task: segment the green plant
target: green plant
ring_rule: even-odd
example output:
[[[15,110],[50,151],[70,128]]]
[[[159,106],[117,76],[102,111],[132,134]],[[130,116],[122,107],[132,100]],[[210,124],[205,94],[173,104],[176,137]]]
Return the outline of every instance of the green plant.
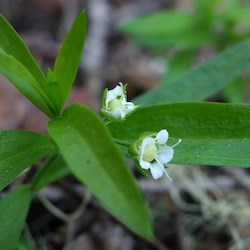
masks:
[[[152,240],[153,236],[149,213],[142,195],[130,171],[126,165],[123,156],[128,156],[128,149],[132,144],[150,137],[153,145],[132,156],[142,169],[141,159],[150,163],[157,158],[152,156],[152,151],[157,152],[163,145],[168,152],[173,153],[166,144],[167,138],[166,132],[161,137],[159,130],[168,130],[171,136],[168,141],[169,145],[173,145],[181,138],[182,142],[176,147],[172,162],[184,164],[207,164],[217,166],[224,165],[242,167],[250,167],[250,132],[249,128],[250,114],[250,106],[241,104],[197,103],[190,103],[190,101],[201,101],[206,97],[213,94],[250,67],[250,62],[246,52],[250,50],[250,40],[241,42],[200,67],[188,72],[176,80],[176,84],[165,84],[137,98],[135,103],[146,106],[137,108],[126,100],[125,88],[121,86],[119,91],[114,93],[109,101],[104,101],[103,112],[124,111],[119,120],[102,120],[95,112],[80,104],[75,103],[63,110],[63,106],[74,81],[86,35],[86,15],[84,11],[77,17],[63,43],[53,69],[49,69],[46,77],[31,55],[27,47],[4,17],[0,15],[0,72],[38,108],[50,118],[48,126],[48,135],[43,135],[35,132],[18,130],[10,131],[0,131],[0,190],[4,189],[27,168],[40,159],[47,156],[47,160],[43,166],[29,183],[20,185],[0,199],[0,249],[16,249],[16,247],[33,197],[40,189],[61,178],[71,173],[91,191],[100,201],[106,209],[137,235]],[[165,164],[166,160],[160,158],[160,162]],[[148,106],[159,103],[163,105]],[[103,98],[108,98],[106,93]]]
[[[198,0],[192,1],[192,6],[190,10],[166,10],[157,12],[129,20],[120,24],[120,29],[124,34],[129,35],[136,46],[142,46],[153,52],[158,56],[167,61],[168,68],[162,80],[164,82],[170,82],[180,74],[188,70],[196,61],[197,55],[204,46],[210,47],[213,51],[217,53],[232,45],[249,37],[250,33],[250,19],[248,14],[250,10],[249,5],[243,4],[238,0],[232,0],[228,1],[220,0]],[[244,102],[245,98],[243,88],[246,81],[241,75],[223,89],[223,95],[228,101],[235,102]]]

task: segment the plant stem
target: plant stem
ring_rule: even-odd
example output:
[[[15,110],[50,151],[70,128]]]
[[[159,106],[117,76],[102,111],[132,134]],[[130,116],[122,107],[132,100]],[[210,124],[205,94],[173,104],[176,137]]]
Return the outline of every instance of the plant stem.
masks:
[[[125,141],[113,138],[114,142],[115,142],[120,145],[128,147],[130,146],[130,143]]]

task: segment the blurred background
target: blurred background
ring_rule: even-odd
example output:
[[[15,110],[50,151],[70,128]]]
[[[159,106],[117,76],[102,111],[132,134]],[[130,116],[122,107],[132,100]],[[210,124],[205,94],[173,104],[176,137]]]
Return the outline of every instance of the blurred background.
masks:
[[[36,60],[46,72],[48,67],[52,67],[62,41],[73,21],[81,9],[86,9],[88,20],[87,38],[77,78],[68,102],[76,101],[89,106],[98,112],[101,104],[101,95],[104,88],[112,88],[120,81],[128,84],[128,94],[130,99],[162,83],[176,78],[191,68],[206,61],[233,44],[250,37],[250,1],[230,0],[72,0],[11,0],[0,0],[0,12],[13,26],[27,44]],[[135,173],[139,184],[148,202],[152,216],[157,241],[151,242],[141,239],[131,233],[105,211],[94,197],[71,176],[65,178],[42,190],[33,202],[19,249],[122,249],[126,250],[143,249],[203,250],[250,249],[250,180],[249,171],[243,169],[191,166],[171,166],[169,172],[174,182],[163,179],[159,181],[144,178]],[[46,133],[47,118],[30,103],[0,75],[0,129],[27,129]],[[249,74],[246,73],[233,81],[221,92],[211,97],[208,101],[231,102],[249,102],[250,97],[249,84]],[[39,167],[38,163],[25,175],[21,177],[26,182]]]

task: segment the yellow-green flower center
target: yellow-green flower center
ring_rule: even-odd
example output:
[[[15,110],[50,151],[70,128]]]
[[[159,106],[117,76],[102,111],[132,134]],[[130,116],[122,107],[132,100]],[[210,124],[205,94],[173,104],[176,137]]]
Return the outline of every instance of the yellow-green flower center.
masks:
[[[115,99],[114,99],[108,103],[108,105],[109,109],[113,111],[115,108],[122,106],[122,98],[117,98]]]
[[[151,162],[155,159],[155,155],[157,151],[157,148],[155,144],[148,144],[150,145],[146,145],[142,158],[144,161]]]

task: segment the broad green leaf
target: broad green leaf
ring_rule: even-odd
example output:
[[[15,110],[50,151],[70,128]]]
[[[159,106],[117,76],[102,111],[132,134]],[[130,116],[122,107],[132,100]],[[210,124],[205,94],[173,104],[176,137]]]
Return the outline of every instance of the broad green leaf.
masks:
[[[34,163],[38,160],[58,150],[53,141],[48,137],[34,132],[17,130],[13,130],[11,131],[0,131],[0,174],[0,191],[14,180],[21,172]]]
[[[133,36],[138,36],[147,37],[158,36],[163,34],[168,35],[172,35],[188,30],[192,29],[193,21],[190,14],[184,12],[178,11],[170,11],[166,10],[168,11],[163,11],[139,17],[125,22],[120,25],[120,30],[124,33]]]
[[[90,110],[78,104],[74,104],[66,109],[61,117],[57,118],[50,122],[48,127],[49,133],[57,144],[71,172],[83,183],[87,186],[90,190],[104,205],[113,215],[121,221],[129,228],[137,234],[147,238],[152,238],[152,232],[148,212],[145,203],[139,190],[130,172],[118,150],[113,143],[111,138],[106,128],[98,116]]]
[[[30,101],[47,115],[52,118],[54,111],[53,106],[41,87],[36,80],[24,66],[15,58],[13,56],[6,53],[0,48],[0,73],[6,77],[10,81],[11,81],[14,86],[27,97]]]
[[[197,49],[205,45],[214,45],[215,43],[215,39],[214,41],[213,35],[210,30],[204,29],[198,29],[194,27],[190,29],[192,30],[186,30],[176,34],[170,35],[164,33],[160,35],[156,36],[152,35],[153,36],[146,36],[134,35],[133,38],[134,42],[135,40],[135,44],[143,46],[154,51],[157,50],[165,50],[168,48],[183,50]]]
[[[26,218],[31,201],[32,196],[29,186],[20,186],[12,192],[8,194],[0,199],[0,249],[7,250],[13,250],[17,247],[19,240]]]
[[[70,91],[76,75],[80,61],[81,55],[83,48],[85,40],[86,34],[86,14],[83,10],[75,20],[69,32],[65,38],[59,53],[56,59],[54,67],[54,72],[57,80],[60,86],[61,98],[61,105],[63,105]]]
[[[231,166],[246,167],[250,167],[250,106],[242,104],[241,105],[231,104],[205,103],[178,103],[142,108],[130,115],[123,123],[110,123],[108,126],[114,138],[133,143],[142,132],[157,132],[164,128],[168,130],[171,138],[170,145],[173,145],[179,138],[183,140],[175,149],[175,155],[172,163],[189,164],[204,164],[220,166],[226,165]]]
[[[13,57],[22,64],[24,65],[24,66],[35,79],[40,86],[45,87],[46,85],[46,78],[41,69],[37,64],[31,54],[29,50],[25,44],[13,28],[4,17],[0,14],[0,48],[7,54]]]
[[[163,50],[170,47],[177,49],[193,49],[202,46],[206,44],[213,44],[214,40],[212,31],[207,28],[201,28],[202,24],[200,20],[196,20],[197,12],[193,17],[191,13],[179,11],[168,10],[166,11],[162,11],[136,18],[123,23],[120,26],[121,31],[127,35],[131,36],[135,42],[135,43],[146,47],[152,50],[158,49]]]
[[[70,172],[68,168],[66,163],[63,158],[60,154],[55,154],[49,159],[36,175],[32,183],[32,191],[35,192],[39,191],[39,190],[55,181],[64,177],[70,174]]]
[[[190,51],[188,52],[183,52],[180,54],[173,55],[169,60],[169,64],[168,68],[162,78],[162,81],[168,81],[176,78],[181,74],[182,74],[188,70],[192,64],[195,55],[194,51]]]
[[[165,82],[159,86],[135,99],[135,104],[150,105],[177,102],[199,101],[205,99],[219,91],[225,86],[231,82],[237,77],[248,69],[250,68],[250,60],[247,52],[250,51],[250,40],[246,40],[237,44],[238,45],[233,46],[207,62],[189,71],[180,77],[171,82]]]

